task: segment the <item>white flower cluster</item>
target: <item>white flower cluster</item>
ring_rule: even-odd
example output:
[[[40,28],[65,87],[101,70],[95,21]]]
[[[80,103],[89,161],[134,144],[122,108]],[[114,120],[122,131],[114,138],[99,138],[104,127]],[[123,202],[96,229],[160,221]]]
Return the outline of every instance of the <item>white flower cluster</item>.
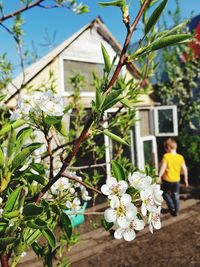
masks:
[[[106,195],[110,202],[110,207],[104,211],[104,216],[105,220],[109,223],[113,223],[113,228],[115,229],[114,236],[117,240],[123,238],[127,241],[132,241],[136,236],[135,230],[138,231],[144,229],[145,223],[147,221],[149,225],[150,230],[153,234],[153,228],[157,229],[161,229],[160,214],[161,208],[161,204],[163,200],[162,196],[162,192],[160,189],[160,185],[154,184],[152,183],[152,179],[151,177],[139,172],[135,172],[128,177],[128,182],[124,181],[118,181],[112,177],[107,179],[106,184],[101,187],[102,193]],[[136,189],[135,190],[134,196],[126,192],[128,188]],[[133,203],[139,203],[139,208]]]
[[[69,209],[73,211],[77,211],[81,209],[81,199],[84,201],[88,201],[92,198],[91,197],[85,187],[79,183],[76,183],[70,182],[69,178],[61,177],[56,183],[55,182],[51,188],[51,192],[47,194],[47,192],[44,196],[44,198],[53,199],[53,196],[64,195],[66,195],[68,200],[67,200],[65,204],[67,209]],[[77,176],[80,180],[81,182],[82,178]],[[78,192],[79,190],[79,194]]]
[[[15,120],[21,118],[29,119],[30,115],[31,114],[37,117],[43,115],[41,114],[52,116],[62,116],[63,114],[64,109],[64,105],[62,97],[54,94],[52,91],[48,91],[44,93],[40,92],[35,92],[32,94],[28,95],[24,95],[19,99],[16,110],[11,114],[11,120]]]

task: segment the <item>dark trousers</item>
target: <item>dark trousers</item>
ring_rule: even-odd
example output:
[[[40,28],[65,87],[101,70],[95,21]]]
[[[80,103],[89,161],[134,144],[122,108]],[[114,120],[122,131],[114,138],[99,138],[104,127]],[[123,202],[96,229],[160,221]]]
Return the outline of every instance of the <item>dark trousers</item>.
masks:
[[[163,193],[163,197],[167,204],[167,205],[171,212],[172,211],[174,210],[177,214],[179,211],[179,199],[180,187],[180,183],[178,182],[171,182],[163,181],[162,187]]]

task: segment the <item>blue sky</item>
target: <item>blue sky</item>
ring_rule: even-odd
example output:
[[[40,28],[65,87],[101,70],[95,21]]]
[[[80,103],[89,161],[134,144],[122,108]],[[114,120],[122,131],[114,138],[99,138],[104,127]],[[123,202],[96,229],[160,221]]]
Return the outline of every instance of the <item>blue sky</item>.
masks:
[[[40,56],[44,55],[48,51],[39,44],[45,43],[44,37],[47,30],[51,38],[55,32],[56,34],[54,44],[59,44],[92,20],[97,16],[101,16],[101,17],[106,25],[120,43],[122,43],[124,39],[126,31],[124,26],[121,21],[121,13],[119,9],[111,7],[105,8],[100,7],[97,0],[81,0],[85,3],[89,5],[91,12],[83,15],[76,15],[64,8],[48,10],[37,8],[30,10],[23,14],[25,21],[23,28],[25,34],[24,37],[24,47],[27,49],[31,49],[31,43],[34,42],[34,44],[37,48],[37,51]],[[15,48],[15,44],[11,37],[0,27],[0,53],[6,52],[11,60],[17,65],[18,59]],[[192,10],[194,15],[200,14],[200,0],[180,0],[181,13],[183,18],[191,17]],[[17,8],[18,0],[3,0],[6,9],[6,13]],[[175,0],[169,0],[165,14],[169,26],[173,24],[167,15],[167,9],[172,11],[176,8]],[[132,0],[132,4],[130,12],[133,19],[138,9],[138,0]],[[133,40],[136,41],[140,38],[140,30],[139,32],[140,25],[138,25],[138,31],[134,32]],[[9,26],[9,21],[5,23]]]

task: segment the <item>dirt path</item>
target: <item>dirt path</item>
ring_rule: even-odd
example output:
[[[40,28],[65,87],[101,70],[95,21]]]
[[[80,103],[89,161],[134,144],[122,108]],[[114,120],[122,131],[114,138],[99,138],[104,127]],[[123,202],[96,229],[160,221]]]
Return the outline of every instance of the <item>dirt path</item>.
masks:
[[[195,205],[192,210],[188,210],[189,214],[188,218],[175,223],[156,232],[153,235],[149,233],[139,237],[135,241],[128,243],[124,243],[107,250],[102,253],[70,265],[74,267],[129,267],[133,266],[142,267],[159,266],[166,267],[200,267],[200,204]]]

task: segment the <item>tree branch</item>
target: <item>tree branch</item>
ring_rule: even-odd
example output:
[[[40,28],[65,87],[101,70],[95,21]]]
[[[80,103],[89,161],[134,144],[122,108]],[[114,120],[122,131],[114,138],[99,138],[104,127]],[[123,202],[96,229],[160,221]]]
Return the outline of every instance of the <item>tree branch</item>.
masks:
[[[1,254],[1,263],[2,267],[9,267],[9,263],[7,254],[3,254],[2,256]]]
[[[75,142],[71,152],[68,155],[65,159],[61,168],[57,175],[51,180],[48,183],[41,191],[41,192],[34,197],[34,201],[37,203],[39,202],[41,198],[51,187],[62,175],[68,166],[71,161],[78,151],[82,143],[85,139],[94,120],[93,115],[93,113],[89,118],[85,125],[83,130],[79,137]],[[126,62],[127,57],[126,53],[133,33],[144,11],[147,6],[152,0],[146,0],[141,7],[133,23],[130,28],[130,32],[127,33],[127,37],[126,37],[120,57],[119,62],[113,75],[105,91],[106,91],[111,87],[112,87],[116,80],[119,74],[122,67]]]
[[[68,171],[67,170],[60,175],[63,177],[65,177],[69,179],[70,180],[72,180],[79,183],[88,189],[89,189],[99,194],[103,195],[103,193],[99,190],[82,181],[80,179],[79,180],[77,176],[72,174]]]
[[[122,50],[120,58],[118,64],[112,77],[108,85],[106,90],[113,86],[121,70],[121,69],[124,65],[126,63],[127,55],[126,53],[134,31],[144,11],[149,4],[152,0],[146,0],[141,7],[138,13],[127,34]]]
[[[94,168],[98,168],[106,166],[106,163],[101,163],[103,164],[95,164],[89,165],[81,166],[67,167],[67,170],[80,170]]]
[[[8,19],[12,18],[17,15],[30,9],[36,6],[37,6],[44,1],[46,0],[38,0],[34,2],[19,9],[15,11],[3,16],[0,18],[0,22],[2,22]]]

